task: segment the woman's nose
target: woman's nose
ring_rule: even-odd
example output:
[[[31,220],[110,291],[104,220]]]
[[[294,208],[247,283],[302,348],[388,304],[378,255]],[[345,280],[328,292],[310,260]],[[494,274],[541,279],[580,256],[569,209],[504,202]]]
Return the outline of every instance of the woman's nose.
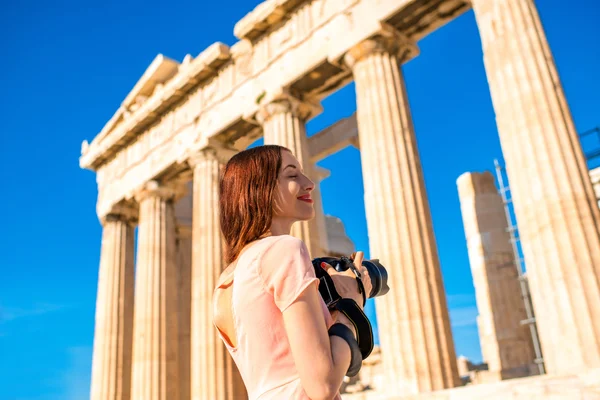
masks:
[[[306,180],[307,182],[305,186],[305,190],[310,191],[314,190],[315,186],[315,184],[310,178],[306,177]]]

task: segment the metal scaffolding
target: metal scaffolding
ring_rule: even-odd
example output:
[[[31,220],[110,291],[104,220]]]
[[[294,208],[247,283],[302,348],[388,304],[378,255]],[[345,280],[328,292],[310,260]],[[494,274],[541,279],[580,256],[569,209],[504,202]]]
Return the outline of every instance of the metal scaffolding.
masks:
[[[509,185],[505,185],[501,166],[496,158],[494,161],[497,178],[499,186],[499,191],[504,205],[505,213],[508,225],[507,231],[509,232],[515,262],[514,264],[517,270],[521,293],[525,308],[527,319],[520,321],[521,325],[528,325],[532,339],[535,354],[535,358],[534,362],[538,367],[540,375],[545,373],[544,361],[539,340],[535,316],[531,300],[529,286],[523,265],[524,261],[519,251],[519,237],[517,224],[513,222],[510,206],[512,203],[512,196],[509,197],[510,188]]]
[[[590,129],[579,134],[581,144],[589,169],[593,169],[599,166],[600,152],[600,126]],[[595,143],[591,144],[585,143],[591,138],[596,139]]]

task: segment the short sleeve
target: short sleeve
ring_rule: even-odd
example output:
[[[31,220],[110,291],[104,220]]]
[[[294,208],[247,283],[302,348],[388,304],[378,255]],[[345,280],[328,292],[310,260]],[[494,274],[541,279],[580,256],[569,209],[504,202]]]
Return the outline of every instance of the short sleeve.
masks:
[[[308,287],[314,284],[317,288],[319,280],[316,277],[310,258],[308,250],[304,242],[297,238],[287,235],[279,239],[265,251],[259,264],[258,270],[266,290],[273,295],[276,305],[282,312],[295,302],[301,293]]]

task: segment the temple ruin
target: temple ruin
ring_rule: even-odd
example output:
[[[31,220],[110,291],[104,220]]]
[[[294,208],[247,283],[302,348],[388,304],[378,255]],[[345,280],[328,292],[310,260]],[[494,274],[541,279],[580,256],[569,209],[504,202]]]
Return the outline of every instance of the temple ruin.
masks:
[[[600,379],[600,213],[559,77],[533,0],[267,0],[234,25],[234,32],[239,41],[230,47],[217,41],[197,56],[186,56],[180,63],[159,54],[93,141],[82,145],[80,166],[95,172],[98,186],[97,213],[103,227],[96,316],[91,394],[92,400],[225,400],[246,398],[244,386],[210,320],[210,297],[223,263],[217,211],[218,170],[230,157],[262,136],[265,142],[289,147],[317,182],[329,173],[314,166],[316,162],[347,146],[359,147],[367,196],[365,204],[371,253],[402,267],[390,270],[390,294],[377,299],[380,341],[377,362],[369,362],[363,372],[378,374],[370,390],[344,395],[344,399],[457,398],[528,398],[562,389],[566,396],[597,395]],[[546,372],[543,376],[505,380],[460,389],[458,368],[427,197],[401,65],[419,55],[419,40],[473,8],[482,42],[484,61],[524,250]],[[353,245],[345,240],[340,222],[326,218],[316,195],[317,218],[294,227],[294,234],[306,241],[312,254],[343,253]],[[350,82],[355,81],[357,113],[308,139],[305,124],[323,111],[321,100]],[[497,356],[496,368],[500,375],[531,361],[527,352],[521,359],[505,363],[506,346],[488,351]],[[490,301],[490,309],[504,305],[501,293]],[[489,331],[492,349],[500,330]],[[481,184],[472,179],[471,190],[477,191]],[[517,335],[511,340],[526,348]],[[133,238],[137,226],[137,255]],[[499,327],[511,324],[498,318]],[[390,190],[402,195],[385,196]]]

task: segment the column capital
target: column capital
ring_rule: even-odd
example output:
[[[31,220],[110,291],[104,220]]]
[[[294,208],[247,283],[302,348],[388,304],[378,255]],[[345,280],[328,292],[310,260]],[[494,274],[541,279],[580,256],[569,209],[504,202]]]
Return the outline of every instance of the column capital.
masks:
[[[318,102],[306,99],[302,99],[301,96],[297,96],[293,95],[286,90],[281,89],[265,98],[260,106],[258,111],[255,116],[255,119],[261,126],[273,116],[282,113],[290,112],[293,115],[303,121],[305,121],[321,112],[322,108]]]
[[[237,150],[226,147],[223,143],[216,140],[216,139],[204,138],[194,144],[193,148],[188,153],[187,163],[193,170],[198,164],[208,160],[215,159],[220,163],[224,164],[228,162],[229,159],[239,152]]]
[[[149,197],[158,197],[167,200],[175,200],[183,196],[186,190],[184,186],[179,182],[172,182],[162,183],[155,180],[151,180],[146,183],[135,193],[134,197],[138,203]]]
[[[405,35],[394,28],[386,24],[381,24],[381,30],[369,38],[364,40],[351,48],[343,57],[343,61],[348,67],[352,68],[367,56],[378,53],[388,53],[397,57],[400,63],[404,63],[415,57],[419,54],[419,50],[416,44]]]
[[[137,222],[139,212],[137,207],[132,204],[122,202],[115,205],[105,214],[98,217],[102,226],[104,226],[109,222],[121,221],[133,225]]]

